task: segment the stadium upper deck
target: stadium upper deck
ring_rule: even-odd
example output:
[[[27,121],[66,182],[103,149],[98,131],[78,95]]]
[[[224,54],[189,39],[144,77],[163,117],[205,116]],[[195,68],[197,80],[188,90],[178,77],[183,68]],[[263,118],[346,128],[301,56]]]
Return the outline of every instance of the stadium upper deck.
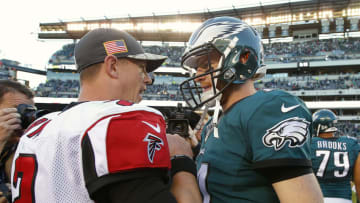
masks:
[[[336,111],[342,121],[347,121],[344,125],[346,135],[354,133],[360,136],[360,125],[348,126],[350,122],[360,122],[360,108],[359,104],[360,90],[360,79],[358,74],[360,70],[360,34],[359,30],[360,0],[316,0],[284,1],[276,0],[271,4],[264,3],[236,6],[226,9],[208,10],[199,12],[168,14],[155,14],[140,16],[128,16],[117,18],[84,19],[72,21],[65,21],[40,24],[39,38],[48,39],[74,39],[74,43],[90,30],[100,27],[112,27],[126,30],[140,41],[181,42],[186,43],[191,33],[200,23],[209,18],[220,16],[230,16],[237,17],[252,25],[262,34],[265,45],[266,59],[269,69],[269,77],[257,82],[257,88],[277,88],[286,90],[304,99],[309,109],[329,108]],[[58,102],[63,99],[66,103],[73,98],[57,98],[45,97],[50,95],[54,97],[76,97],[79,88],[77,80],[72,79],[73,75],[69,73],[66,81],[54,79],[40,87],[37,92],[41,97],[37,97],[39,103]],[[168,77],[165,72],[165,76],[157,76],[158,83],[147,89],[144,102],[157,100],[156,104],[163,106],[169,105],[170,102],[181,102],[181,96],[177,91],[179,82],[173,78],[171,73]],[[181,56],[183,47],[172,48],[164,47],[148,47],[151,51],[165,53],[170,53],[169,58],[173,59],[175,66],[179,65],[179,52]],[[62,65],[63,58],[73,65],[73,56],[71,52],[71,46],[63,48],[64,54],[60,52],[50,59],[54,65],[59,58]],[[53,70],[49,69],[48,76],[62,76],[62,71]]]
[[[39,38],[48,39],[79,39],[90,30],[99,27],[112,27],[126,30],[140,41],[186,42],[189,38],[190,34],[200,23],[209,18],[220,16],[230,16],[237,17],[256,27],[262,34],[264,38],[268,38],[294,36],[301,38],[308,34],[313,35],[310,30],[317,30],[321,33],[330,33],[350,31],[359,31],[360,1],[356,0],[328,0],[292,1],[282,1],[278,0],[271,3],[273,4],[250,4],[242,6],[219,10],[209,10],[200,12],[159,15],[154,14],[146,16],[131,17],[131,15],[125,17],[109,19],[109,18],[90,20],[66,21],[47,23],[40,23],[40,29]],[[303,33],[307,29],[310,33]]]
[[[309,35],[316,38],[318,33],[334,33],[355,32],[359,31],[360,5],[360,1],[356,0],[335,0],[284,1],[276,0],[269,4],[251,4],[219,10],[210,10],[199,12],[156,15],[156,14],[134,17],[130,16],[109,19],[109,18],[90,20],[83,19],[75,21],[66,21],[47,23],[40,23],[40,29],[39,38],[46,39],[79,39],[90,30],[99,27],[112,27],[126,30],[140,41],[146,41],[185,42],[189,39],[190,34],[200,23],[209,18],[220,16],[230,16],[237,17],[256,27],[262,34],[265,39],[271,38],[292,36],[298,38],[305,38]]]

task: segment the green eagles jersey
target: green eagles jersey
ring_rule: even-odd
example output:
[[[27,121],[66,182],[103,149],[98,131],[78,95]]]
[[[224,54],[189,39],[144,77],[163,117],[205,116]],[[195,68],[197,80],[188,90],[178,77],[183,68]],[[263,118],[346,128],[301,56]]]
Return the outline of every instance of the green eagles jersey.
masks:
[[[311,158],[314,172],[320,184],[324,197],[328,197],[343,198],[351,200],[351,187],[350,182],[353,176],[353,170],[360,148],[358,143],[356,139],[351,137],[345,136],[340,137],[328,138],[313,137],[311,143]]]
[[[214,137],[212,121],[210,120],[204,128],[202,135],[202,145],[197,159],[198,179],[200,189],[203,195],[204,202],[219,203],[254,202],[268,203],[279,202],[276,194],[267,178],[256,171],[256,169],[263,168],[294,165],[311,167],[310,154],[311,114],[300,99],[283,91],[277,91],[260,91],[235,103],[228,111],[224,112],[219,121],[218,126],[219,138]]]

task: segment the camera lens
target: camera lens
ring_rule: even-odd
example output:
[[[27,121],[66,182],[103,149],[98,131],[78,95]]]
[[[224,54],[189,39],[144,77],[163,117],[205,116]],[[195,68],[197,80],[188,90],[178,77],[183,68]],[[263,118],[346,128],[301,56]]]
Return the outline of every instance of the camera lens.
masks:
[[[23,129],[27,128],[27,127],[33,120],[33,114],[36,110],[36,107],[32,106],[33,105],[23,104],[19,104],[17,107],[18,112],[21,116],[21,125]]]
[[[34,106],[27,104],[19,104],[17,107],[18,112],[21,116],[21,123],[22,129],[26,129],[30,124],[38,118],[50,112],[46,110],[36,110],[38,109]]]

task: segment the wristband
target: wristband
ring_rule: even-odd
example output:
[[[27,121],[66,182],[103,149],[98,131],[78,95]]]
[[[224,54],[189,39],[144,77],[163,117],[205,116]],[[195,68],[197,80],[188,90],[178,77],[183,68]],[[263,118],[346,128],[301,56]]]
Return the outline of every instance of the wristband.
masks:
[[[196,165],[194,161],[190,158],[188,156],[182,155],[176,155],[171,158],[171,177],[172,177],[178,172],[184,171],[188,172],[192,174],[196,177],[197,173],[196,170]]]

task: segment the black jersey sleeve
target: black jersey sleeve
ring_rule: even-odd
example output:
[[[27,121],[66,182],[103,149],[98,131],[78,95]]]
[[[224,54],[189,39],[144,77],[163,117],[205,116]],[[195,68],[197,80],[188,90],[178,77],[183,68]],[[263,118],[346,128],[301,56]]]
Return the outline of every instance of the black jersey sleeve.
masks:
[[[313,173],[311,166],[287,166],[283,167],[278,167],[262,168],[254,169],[268,179],[269,182],[274,183],[293,178],[308,174]]]
[[[154,170],[148,171],[139,171],[126,173],[116,174],[110,175],[114,177],[107,177],[118,179],[118,181],[108,184],[95,192],[91,196],[93,200],[97,203],[115,203],[119,202],[126,203],[135,203],[152,202],[157,203],[162,202],[171,203],[175,203],[177,202],[175,198],[170,191],[170,184],[162,177],[160,175],[162,172]],[[147,175],[143,176],[145,172]],[[154,175],[149,175],[152,173]]]

